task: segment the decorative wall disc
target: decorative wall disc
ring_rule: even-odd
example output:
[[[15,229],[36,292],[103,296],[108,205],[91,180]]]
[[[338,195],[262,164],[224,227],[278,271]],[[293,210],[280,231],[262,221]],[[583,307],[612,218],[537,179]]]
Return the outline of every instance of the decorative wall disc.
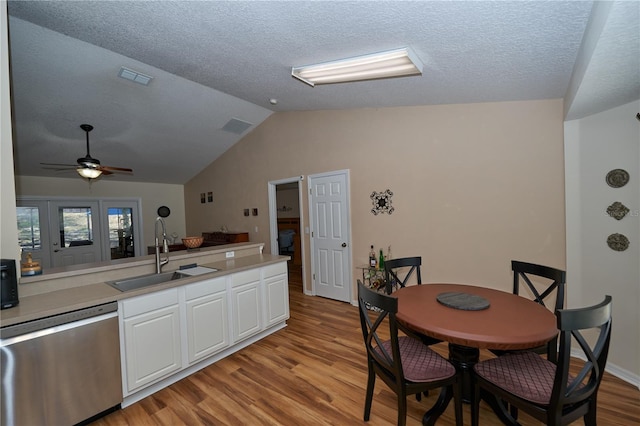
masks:
[[[618,188],[622,187],[628,183],[629,179],[629,174],[626,170],[620,169],[614,169],[609,172],[606,176],[606,181],[608,185],[614,188]]]
[[[394,194],[388,189],[384,192],[379,193],[375,191],[371,193],[370,197],[373,203],[373,207],[371,211],[374,215],[378,215],[380,213],[387,213],[389,214],[393,213],[394,209],[391,198]]]
[[[620,202],[616,201],[607,208],[607,212],[609,215],[617,220],[620,220],[624,218],[630,210]]]
[[[629,245],[629,241],[627,237],[619,233],[615,233],[610,235],[607,239],[607,243],[609,247],[613,250],[618,251],[625,251]]]

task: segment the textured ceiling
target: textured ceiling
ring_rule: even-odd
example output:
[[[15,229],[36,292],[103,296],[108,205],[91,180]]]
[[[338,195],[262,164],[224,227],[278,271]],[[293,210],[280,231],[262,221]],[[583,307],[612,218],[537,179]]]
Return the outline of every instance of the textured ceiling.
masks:
[[[201,2],[9,1],[12,71],[16,129],[16,173],[24,175],[54,175],[39,166],[39,162],[71,162],[84,155],[83,133],[78,126],[85,121],[94,125],[91,154],[104,164],[134,168],[134,176],[109,178],[152,182],[185,183],[243,136],[220,130],[233,117],[257,125],[275,111],[337,109],[564,98],[567,93],[590,19],[593,3],[580,1],[418,1],[414,2],[386,1],[331,2],[325,1],[209,1]],[[611,2],[592,48],[586,54],[568,116],[586,115],[640,98],[639,2]],[[425,64],[423,76],[345,84],[310,87],[290,77],[290,67],[395,48],[409,45]],[[147,88],[116,77],[121,65],[155,77]],[[614,67],[617,79],[607,78]]]

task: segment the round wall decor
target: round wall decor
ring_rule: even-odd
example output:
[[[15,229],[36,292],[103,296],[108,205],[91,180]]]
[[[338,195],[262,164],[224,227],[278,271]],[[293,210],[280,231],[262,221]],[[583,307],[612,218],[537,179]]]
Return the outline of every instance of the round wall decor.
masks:
[[[629,245],[629,241],[627,237],[619,233],[615,233],[610,235],[607,239],[607,243],[610,248],[615,251],[623,251],[627,249]]]
[[[157,213],[159,217],[165,218],[169,216],[170,214],[170,209],[166,206],[162,206],[158,208]]]
[[[618,188],[622,187],[628,183],[629,179],[629,174],[626,170],[620,169],[614,169],[609,172],[606,176],[606,181],[608,185],[614,188]]]

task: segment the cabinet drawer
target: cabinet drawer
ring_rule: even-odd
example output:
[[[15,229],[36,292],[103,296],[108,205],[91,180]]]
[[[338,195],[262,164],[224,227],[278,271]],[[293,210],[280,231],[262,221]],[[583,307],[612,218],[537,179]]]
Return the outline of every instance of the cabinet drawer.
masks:
[[[224,291],[226,290],[226,277],[217,278],[191,284],[185,286],[185,297],[187,301],[190,300]]]
[[[283,274],[287,273],[287,266],[285,262],[281,262],[283,263],[279,263],[263,267],[264,275],[264,279],[269,278],[274,276]]]
[[[160,308],[178,304],[178,288],[173,288],[162,291],[151,293],[125,300],[122,303],[122,313],[124,319],[155,310]]]
[[[253,269],[245,271],[236,273],[232,275],[232,287],[236,287],[240,285],[258,281],[260,280],[260,269]]]

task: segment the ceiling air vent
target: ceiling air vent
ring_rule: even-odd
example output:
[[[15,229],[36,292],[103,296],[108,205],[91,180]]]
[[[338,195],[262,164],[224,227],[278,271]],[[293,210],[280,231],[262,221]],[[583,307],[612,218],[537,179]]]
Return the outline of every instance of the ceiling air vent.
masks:
[[[120,72],[119,70],[118,76],[124,79],[126,79],[142,85],[148,86],[151,81],[153,77],[143,74],[125,67],[121,67]]]
[[[222,130],[230,132],[235,134],[240,135],[250,128],[254,124],[234,118],[230,119],[222,128]]]

